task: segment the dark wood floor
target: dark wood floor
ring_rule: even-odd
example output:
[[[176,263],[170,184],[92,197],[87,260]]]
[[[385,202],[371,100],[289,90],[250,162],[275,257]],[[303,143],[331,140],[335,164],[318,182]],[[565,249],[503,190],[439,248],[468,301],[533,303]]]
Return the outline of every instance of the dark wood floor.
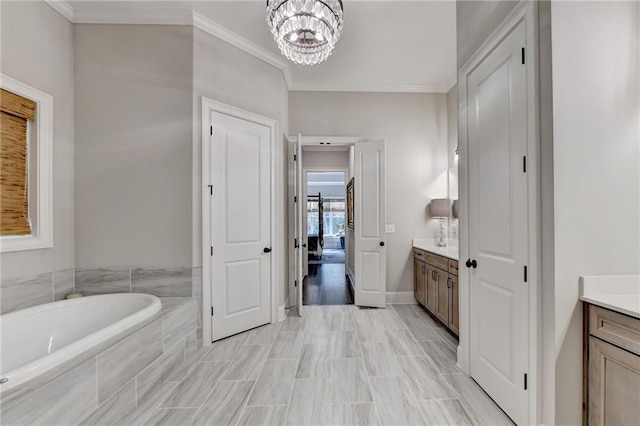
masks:
[[[337,305],[354,304],[350,294],[345,273],[345,264],[330,264],[309,264],[309,274],[305,279],[303,283],[303,305]]]

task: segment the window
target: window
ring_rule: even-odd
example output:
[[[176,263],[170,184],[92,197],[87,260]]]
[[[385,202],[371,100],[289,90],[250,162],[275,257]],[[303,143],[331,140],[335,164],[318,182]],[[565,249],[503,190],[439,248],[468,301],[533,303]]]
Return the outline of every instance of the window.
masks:
[[[50,96],[1,74],[0,112],[0,251],[5,252],[52,247],[51,182],[52,108],[52,100]]]
[[[344,198],[323,198],[323,235],[344,235],[345,223],[345,202]],[[319,231],[319,222],[318,205],[317,201],[309,201],[307,206],[307,231],[309,235],[317,235]]]

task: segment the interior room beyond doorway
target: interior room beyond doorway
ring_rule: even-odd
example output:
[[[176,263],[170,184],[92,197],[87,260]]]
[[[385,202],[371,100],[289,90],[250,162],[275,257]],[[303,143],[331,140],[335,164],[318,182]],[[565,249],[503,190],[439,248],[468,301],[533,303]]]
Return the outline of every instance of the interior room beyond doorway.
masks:
[[[345,268],[346,208],[346,171],[306,171],[306,214],[307,254],[306,258],[308,274],[303,282],[303,305],[340,305],[353,303],[353,295],[349,286]]]

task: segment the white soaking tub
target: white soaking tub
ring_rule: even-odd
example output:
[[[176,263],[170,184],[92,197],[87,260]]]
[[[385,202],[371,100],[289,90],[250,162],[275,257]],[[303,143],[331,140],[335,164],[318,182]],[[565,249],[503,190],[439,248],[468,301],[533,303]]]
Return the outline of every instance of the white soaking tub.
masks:
[[[84,297],[39,305],[0,316],[0,393],[28,381],[60,365],[87,350],[107,340],[145,320],[159,311],[161,307],[160,299],[154,295],[129,293],[121,293]]]

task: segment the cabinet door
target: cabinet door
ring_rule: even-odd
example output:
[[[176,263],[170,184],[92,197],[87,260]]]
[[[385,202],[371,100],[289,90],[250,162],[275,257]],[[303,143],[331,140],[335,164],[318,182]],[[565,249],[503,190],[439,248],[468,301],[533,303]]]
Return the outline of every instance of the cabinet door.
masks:
[[[457,276],[449,275],[449,318],[448,325],[451,331],[458,336],[459,334],[459,289]]]
[[[426,268],[426,264],[414,258],[414,296],[416,300],[423,305],[426,303],[425,298],[425,286]]]
[[[590,336],[589,341],[588,394],[589,401],[588,408],[588,425],[627,425],[636,424],[640,418],[640,357],[598,339]]]
[[[436,283],[437,292],[435,314],[446,326],[449,322],[449,298],[448,277],[448,273],[438,270],[434,270],[434,275]]]
[[[437,271],[432,267],[427,264],[426,273],[426,279],[425,277],[426,285],[426,308],[434,314],[436,313],[437,299],[437,281],[435,273]]]

